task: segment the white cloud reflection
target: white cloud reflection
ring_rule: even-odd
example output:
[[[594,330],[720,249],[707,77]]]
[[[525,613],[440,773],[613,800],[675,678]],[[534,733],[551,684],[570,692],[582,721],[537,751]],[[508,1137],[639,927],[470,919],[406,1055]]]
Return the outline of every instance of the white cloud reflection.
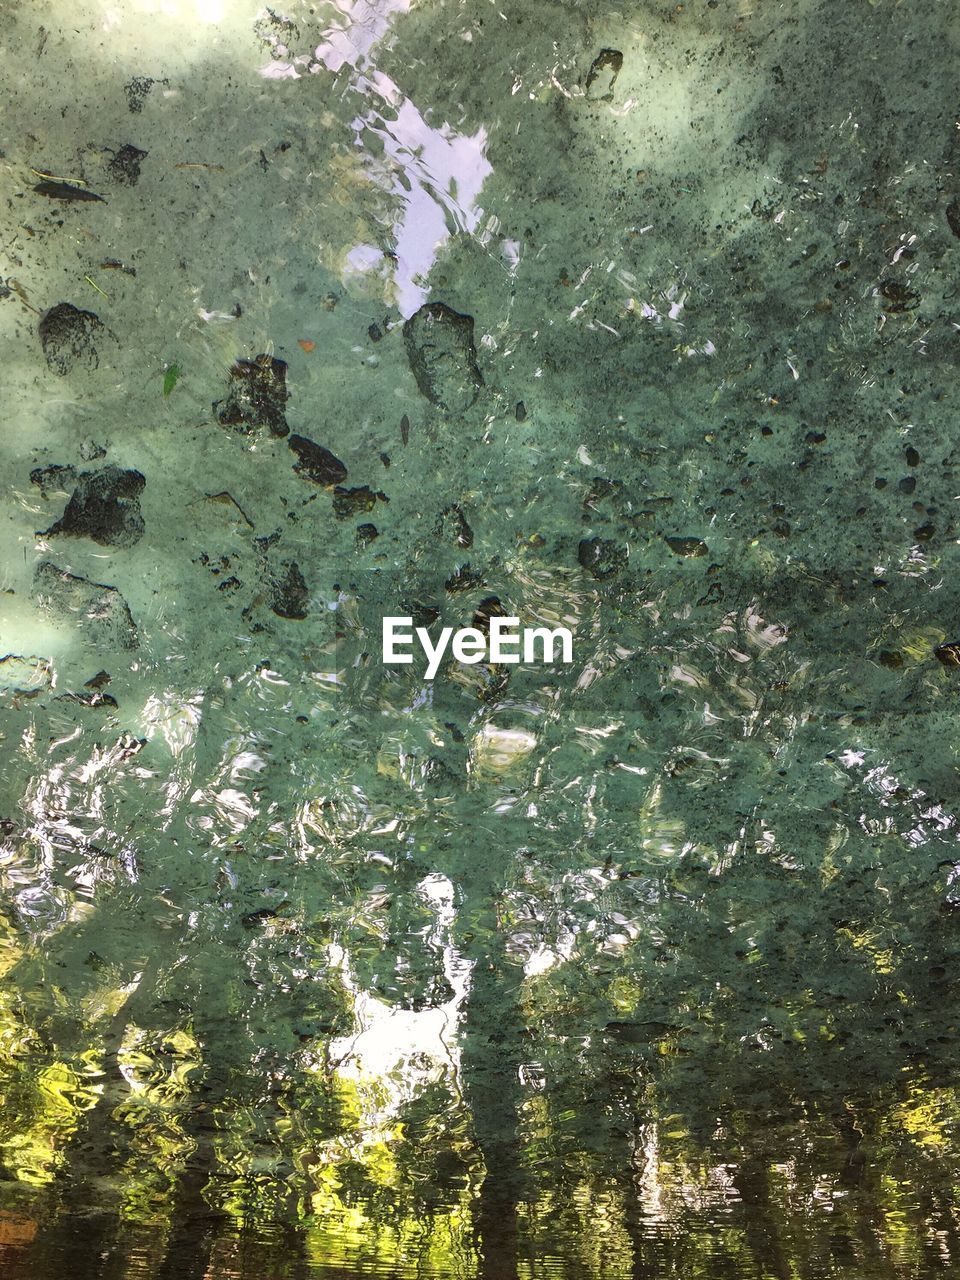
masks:
[[[441,873],[427,875],[417,888],[436,916],[424,943],[442,954],[443,970],[452,994],[442,1005],[416,1010],[397,1007],[377,998],[359,984],[351,971],[349,954],[339,946],[330,946],[331,961],[340,971],[345,986],[353,998],[357,1030],[353,1034],[333,1040],[328,1051],[339,1075],[362,1085],[371,1079],[377,1082],[376,1101],[364,1091],[371,1113],[365,1116],[365,1130],[375,1132],[430,1080],[442,1077],[448,1071],[459,1074],[460,1056],[456,1038],[459,1013],[468,993],[472,962],[459,953],[448,939],[456,914],[453,883]]]
[[[394,198],[397,211],[391,229],[396,301],[403,318],[413,314],[429,296],[424,282],[440,250],[454,232],[476,233],[484,211],[477,204],[482,185],[493,169],[486,157],[487,134],[482,125],[473,135],[462,134],[448,123],[430,125],[413,101],[372,62],[375,49],[386,35],[396,15],[410,10],[412,0],[337,0],[337,16],[311,54],[296,54],[276,37],[270,62],[260,72],[266,78],[294,78],[326,70],[336,74],[349,67],[356,75],[349,87],[369,104],[351,123],[359,147],[375,158],[369,173]],[[344,283],[354,275],[381,271],[386,255],[382,249],[360,242],[345,254]]]

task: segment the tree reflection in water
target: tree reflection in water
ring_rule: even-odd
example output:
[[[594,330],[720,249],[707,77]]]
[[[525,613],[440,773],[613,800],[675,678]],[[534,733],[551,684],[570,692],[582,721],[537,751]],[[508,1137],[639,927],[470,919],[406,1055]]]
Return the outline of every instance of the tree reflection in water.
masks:
[[[607,664],[596,680],[544,683],[535,669],[514,675],[510,702],[477,710],[478,724],[536,715],[535,749],[485,759],[476,728],[452,734],[462,687],[436,687],[434,704],[410,711],[413,677],[356,683],[330,755],[286,752],[257,772],[247,811],[221,784],[262,731],[270,686],[254,679],[205,702],[193,748],[172,762],[185,803],[171,809],[157,739],[115,761],[107,805],[92,763],[101,749],[87,736],[54,740],[42,773],[25,761],[22,809],[34,822],[5,836],[10,897],[4,1025],[5,1163],[3,1238],[10,1275],[145,1276],[376,1274],[514,1276],[539,1273],[633,1276],[906,1276],[947,1270],[956,1258],[955,1025],[950,1010],[955,924],[949,879],[952,826],[913,778],[872,775],[840,747],[850,729],[772,691],[771,650],[755,648],[754,692],[768,710],[757,730],[736,742],[722,718],[682,749],[687,720],[666,680],[655,695],[637,677],[637,656]],[[639,624],[629,597],[592,592],[581,606],[625,635]],[[710,698],[715,711],[749,686],[742,670],[731,683],[715,654]],[[756,618],[748,609],[722,621],[747,646]],[[707,650],[682,637],[684,670],[693,671]],[[770,749],[790,721],[790,760]],[[793,777],[818,778],[816,798],[793,788]],[[856,740],[867,749],[879,726],[864,722]],[[42,727],[46,708],[20,710]],[[669,670],[665,645],[651,660]]]

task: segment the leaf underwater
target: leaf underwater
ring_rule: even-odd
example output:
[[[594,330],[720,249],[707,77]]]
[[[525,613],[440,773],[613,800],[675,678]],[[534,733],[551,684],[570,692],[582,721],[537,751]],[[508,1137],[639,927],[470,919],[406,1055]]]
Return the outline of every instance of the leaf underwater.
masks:
[[[70,201],[87,201],[106,202],[104,198],[92,192],[65,182],[45,180],[37,184],[33,187],[34,192],[54,199]]]

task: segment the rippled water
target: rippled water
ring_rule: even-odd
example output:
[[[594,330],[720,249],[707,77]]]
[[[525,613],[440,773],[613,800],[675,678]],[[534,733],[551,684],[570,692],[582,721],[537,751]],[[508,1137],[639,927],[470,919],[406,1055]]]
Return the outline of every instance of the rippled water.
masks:
[[[0,1274],[13,1280],[326,1277],[917,1280],[960,1267],[957,955],[958,609],[954,587],[960,197],[954,79],[960,22],[945,0],[717,0],[619,5],[601,0],[299,0],[271,11],[241,0],[26,0],[5,4],[0,28],[3,456],[0,508]],[[574,633],[572,664],[385,666],[381,619],[407,614],[436,633],[500,613]]]

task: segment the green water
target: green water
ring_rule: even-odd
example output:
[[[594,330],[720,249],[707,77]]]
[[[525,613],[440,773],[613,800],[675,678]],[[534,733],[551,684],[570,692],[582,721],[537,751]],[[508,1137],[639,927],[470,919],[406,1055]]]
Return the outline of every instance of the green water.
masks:
[[[619,5],[593,0],[299,0],[269,11],[241,0],[10,0],[0,7],[0,318],[3,383],[0,626],[0,1276],[14,1280],[357,1280],[365,1276],[513,1280],[910,1280],[960,1274],[958,1040],[960,705],[957,526],[960,203],[956,77],[960,16],[948,0],[717,0]],[[573,633],[573,662],[388,667],[380,659],[381,618],[408,614],[436,632],[498,611]]]

